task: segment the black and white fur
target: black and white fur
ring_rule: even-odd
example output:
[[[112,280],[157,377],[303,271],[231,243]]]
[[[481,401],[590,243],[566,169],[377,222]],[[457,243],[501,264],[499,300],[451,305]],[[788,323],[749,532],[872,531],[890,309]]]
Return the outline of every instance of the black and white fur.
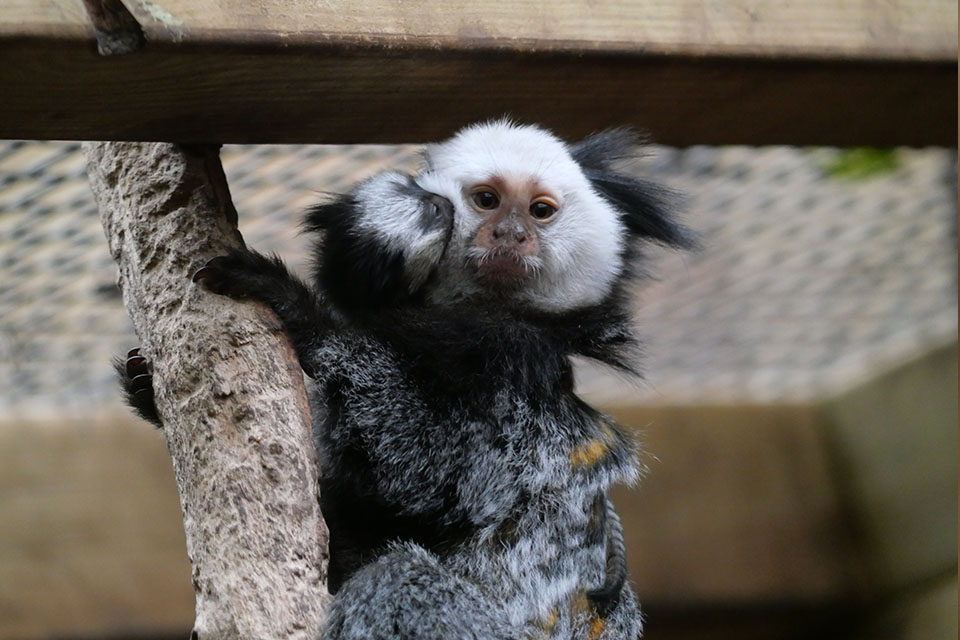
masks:
[[[321,502],[331,534],[329,588],[335,596],[324,637],[329,639],[410,638],[637,638],[642,618],[625,576],[622,531],[606,492],[613,483],[634,483],[638,476],[634,443],[611,419],[590,407],[574,394],[570,356],[581,355],[632,373],[637,349],[624,289],[635,273],[640,241],[685,246],[686,232],[669,218],[660,189],[617,170],[618,160],[636,153],[637,139],[627,131],[611,130],[570,146],[540,128],[497,121],[466,128],[448,141],[426,148],[426,168],[415,177],[386,172],[359,185],[352,194],[311,210],[306,227],[323,233],[313,286],[294,278],[279,260],[241,249],[210,262],[194,276],[213,292],[267,303],[285,324],[311,383],[315,436],[321,459]],[[485,218],[470,205],[470,185],[492,178],[536,182],[553,195],[559,213],[548,225],[532,225],[540,251],[518,259],[521,275],[502,287],[481,276],[487,256],[477,239]],[[145,417],[157,421],[142,378],[126,390]],[[123,372],[130,381],[144,366],[136,353]]]

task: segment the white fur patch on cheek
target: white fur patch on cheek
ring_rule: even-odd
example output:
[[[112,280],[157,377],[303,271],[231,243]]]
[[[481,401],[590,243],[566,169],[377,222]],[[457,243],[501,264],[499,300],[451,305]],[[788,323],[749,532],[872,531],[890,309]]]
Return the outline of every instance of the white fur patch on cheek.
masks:
[[[541,232],[541,241],[543,264],[538,282],[531,294],[532,302],[551,310],[565,310],[596,303],[608,294],[614,282],[621,272],[624,231],[615,211],[598,198],[592,200],[570,196],[556,221],[544,227]]]

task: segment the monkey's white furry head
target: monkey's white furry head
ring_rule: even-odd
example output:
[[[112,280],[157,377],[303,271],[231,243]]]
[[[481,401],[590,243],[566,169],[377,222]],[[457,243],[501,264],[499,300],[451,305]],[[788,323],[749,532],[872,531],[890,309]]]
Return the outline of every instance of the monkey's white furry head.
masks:
[[[498,247],[486,248],[480,240],[491,214],[473,201],[480,190],[488,200],[492,191],[498,202],[515,193],[508,212],[493,212],[499,216],[515,215],[518,234],[536,236],[522,241],[524,247],[532,240],[538,246],[525,252],[522,260],[529,277],[513,279],[499,293],[544,311],[562,311],[593,305],[606,297],[623,272],[628,230],[619,211],[596,190],[567,145],[548,131],[535,126],[515,124],[505,119],[469,126],[445,142],[429,146],[425,152],[426,170],[415,179],[422,188],[448,198],[454,204],[454,233],[430,297],[435,301],[457,299],[492,288],[474,276],[471,266],[483,265],[485,260],[503,253]],[[553,214],[527,222],[537,202],[544,213]],[[492,232],[497,237],[502,225]]]
[[[535,176],[545,183],[554,183],[569,190],[588,188],[588,183],[580,167],[573,159],[566,144],[550,132],[537,126],[516,124],[506,118],[467,126],[447,141],[427,146],[425,154],[428,171],[436,172],[455,180],[466,182],[491,175],[522,177]]]

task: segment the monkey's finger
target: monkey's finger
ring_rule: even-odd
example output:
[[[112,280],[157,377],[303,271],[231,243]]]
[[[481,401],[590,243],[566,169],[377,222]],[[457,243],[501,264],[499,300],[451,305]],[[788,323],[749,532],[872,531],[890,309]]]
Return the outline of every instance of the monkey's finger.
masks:
[[[126,372],[128,377],[132,378],[138,375],[148,373],[147,360],[142,356],[137,355],[131,357],[126,360],[125,365]]]
[[[153,394],[152,381],[152,375],[148,373],[137,375],[131,379],[129,387],[132,392],[137,395],[144,391],[148,391],[151,395]]]
[[[133,391],[133,398],[136,403],[136,406],[149,406],[153,401],[154,394],[152,386],[145,388]]]
[[[443,196],[436,194],[431,194],[429,201],[431,205],[433,213],[437,216],[446,219],[453,216],[453,206],[450,200]]]
[[[205,284],[215,276],[216,268],[212,267],[208,265],[203,266],[194,273],[191,278],[194,283],[198,283]]]

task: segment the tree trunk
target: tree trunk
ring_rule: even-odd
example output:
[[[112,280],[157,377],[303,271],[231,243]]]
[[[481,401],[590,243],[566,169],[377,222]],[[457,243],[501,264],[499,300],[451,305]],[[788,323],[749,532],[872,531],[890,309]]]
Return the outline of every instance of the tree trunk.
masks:
[[[141,351],[152,363],[156,406],[161,417],[178,484],[197,606],[193,638],[317,638],[328,596],[326,590],[327,531],[318,506],[316,457],[310,435],[310,413],[300,367],[280,324],[270,311],[255,303],[240,303],[212,294],[191,282],[191,274],[208,260],[243,242],[215,147],[186,147],[163,143],[84,143],[89,178],[98,203],[110,250],[120,269],[119,281],[125,304],[141,342]]]

